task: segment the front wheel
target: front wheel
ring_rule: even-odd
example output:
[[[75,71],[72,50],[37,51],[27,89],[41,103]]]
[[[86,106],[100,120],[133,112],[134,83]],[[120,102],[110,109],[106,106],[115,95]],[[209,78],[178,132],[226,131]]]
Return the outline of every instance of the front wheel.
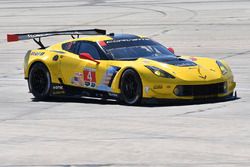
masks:
[[[132,105],[140,104],[142,96],[142,85],[140,77],[138,74],[138,73],[131,69],[127,69],[122,75],[121,79],[121,83],[120,87],[121,91],[120,100],[123,102],[125,102],[125,104]]]
[[[35,63],[31,68],[30,73],[29,71],[28,83],[30,91],[36,99],[43,100],[49,97],[52,85],[51,82],[50,74],[47,68],[44,64],[40,63]]]

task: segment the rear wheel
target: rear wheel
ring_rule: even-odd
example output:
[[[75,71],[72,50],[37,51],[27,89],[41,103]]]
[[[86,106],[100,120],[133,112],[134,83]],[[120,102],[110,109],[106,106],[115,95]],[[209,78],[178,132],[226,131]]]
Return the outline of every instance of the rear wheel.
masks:
[[[126,104],[131,105],[133,105],[140,104],[142,96],[142,85],[141,80],[138,74],[138,73],[131,69],[127,69],[122,75],[121,79],[121,83],[120,87],[121,91],[120,100]]]
[[[36,98],[42,100],[48,98],[50,94],[51,88],[51,81],[50,74],[47,68],[44,64],[40,63],[35,63],[31,68],[30,73],[29,71],[28,83],[30,91],[34,96]]]

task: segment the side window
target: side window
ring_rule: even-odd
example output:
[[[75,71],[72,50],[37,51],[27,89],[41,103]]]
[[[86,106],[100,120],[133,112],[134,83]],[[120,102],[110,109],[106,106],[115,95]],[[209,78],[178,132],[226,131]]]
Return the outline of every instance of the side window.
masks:
[[[75,42],[70,42],[62,44],[62,49],[68,51],[69,52],[76,53],[77,47],[76,45],[78,44]]]
[[[88,53],[95,59],[100,59],[100,55],[97,49],[93,44],[84,42],[80,42],[79,48],[78,50],[78,54],[83,53],[83,52]]]

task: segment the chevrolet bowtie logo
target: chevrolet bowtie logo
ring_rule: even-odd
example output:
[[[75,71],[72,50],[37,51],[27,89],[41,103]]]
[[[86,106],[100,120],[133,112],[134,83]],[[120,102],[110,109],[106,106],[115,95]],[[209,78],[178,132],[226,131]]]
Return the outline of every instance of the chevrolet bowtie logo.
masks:
[[[200,71],[200,66],[198,66],[198,73],[200,74],[199,77],[203,79],[206,79],[208,77],[205,75],[203,76]]]
[[[200,78],[205,79],[206,79],[207,76],[205,74],[204,76],[200,75],[199,76]]]

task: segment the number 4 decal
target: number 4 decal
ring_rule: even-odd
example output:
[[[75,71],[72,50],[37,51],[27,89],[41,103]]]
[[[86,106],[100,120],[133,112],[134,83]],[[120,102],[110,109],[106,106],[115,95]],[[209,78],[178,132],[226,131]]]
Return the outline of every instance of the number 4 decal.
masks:
[[[90,71],[88,71],[87,78],[89,81],[92,81],[92,72]]]
[[[84,78],[85,86],[90,87],[96,87],[96,70],[92,68],[84,68],[83,72],[84,76]]]

